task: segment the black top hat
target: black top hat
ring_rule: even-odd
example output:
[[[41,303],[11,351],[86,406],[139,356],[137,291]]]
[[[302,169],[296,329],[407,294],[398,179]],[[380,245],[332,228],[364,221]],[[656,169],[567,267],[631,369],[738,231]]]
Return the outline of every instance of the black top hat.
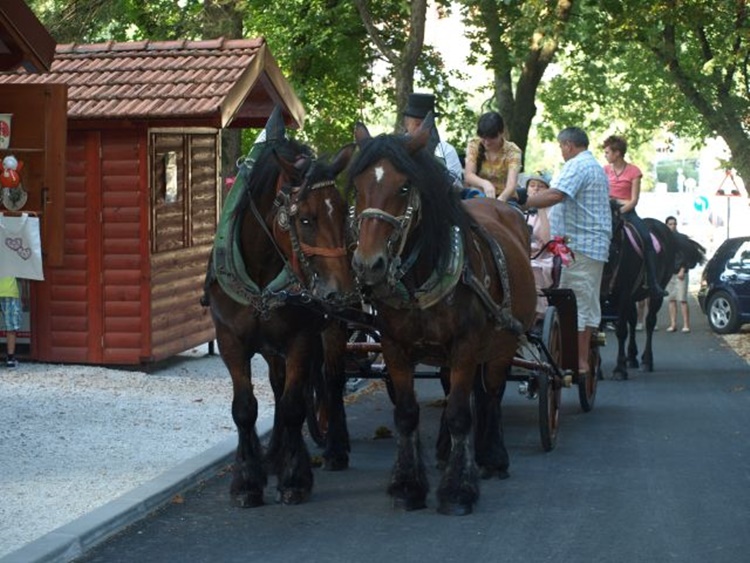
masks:
[[[407,106],[403,115],[420,119],[424,119],[429,112],[433,112],[434,117],[440,116],[435,111],[435,98],[434,94],[416,93],[409,94]]]

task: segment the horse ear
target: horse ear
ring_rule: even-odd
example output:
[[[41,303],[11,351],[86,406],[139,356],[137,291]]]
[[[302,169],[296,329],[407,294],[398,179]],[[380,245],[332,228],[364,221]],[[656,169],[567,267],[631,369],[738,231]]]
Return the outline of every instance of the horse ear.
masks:
[[[430,139],[433,135],[434,125],[434,115],[431,111],[427,113],[420,126],[413,136],[408,136],[406,147],[409,153],[412,154],[425,147]]]
[[[282,111],[280,106],[276,104],[265,126],[266,138],[267,141],[275,141],[282,140],[285,136],[285,126]]]
[[[371,139],[371,136],[366,126],[361,122],[357,122],[355,126],[354,133],[355,140],[357,145],[361,146],[365,142]]]
[[[275,148],[272,152],[274,158],[282,170],[286,177],[293,180],[298,177],[305,164],[305,160],[301,158],[294,162],[288,160],[279,154]]]
[[[334,177],[338,176],[346,167],[351,159],[357,146],[354,142],[341,148],[334,158],[331,164],[331,167]]]

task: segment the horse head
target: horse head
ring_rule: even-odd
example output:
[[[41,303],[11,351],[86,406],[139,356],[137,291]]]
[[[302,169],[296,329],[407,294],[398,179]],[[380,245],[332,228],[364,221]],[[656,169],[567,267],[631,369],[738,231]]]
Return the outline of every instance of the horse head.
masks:
[[[352,263],[356,277],[366,286],[393,285],[419,254],[433,270],[451,253],[446,251],[452,243],[450,227],[461,221],[460,202],[451,195],[451,180],[443,166],[427,149],[434,126],[432,114],[428,115],[415,135],[382,135],[372,138],[365,125],[358,123],[355,129],[355,138],[360,150],[350,169],[349,189],[354,201],[351,218],[352,237],[356,242]]]
[[[356,146],[351,144],[342,148],[329,163],[325,160],[300,158],[294,161],[288,160],[278,153],[273,153],[281,170],[278,182],[271,227],[276,244],[286,256],[297,276],[314,296],[330,302],[345,304],[355,299],[354,283],[349,265],[346,248],[346,238],[347,204],[335,184],[337,176],[347,167]]]

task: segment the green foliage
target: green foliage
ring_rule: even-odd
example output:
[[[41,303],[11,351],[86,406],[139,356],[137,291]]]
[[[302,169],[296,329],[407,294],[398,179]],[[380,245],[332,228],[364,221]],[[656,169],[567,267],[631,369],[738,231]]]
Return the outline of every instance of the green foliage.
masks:
[[[546,136],[560,127],[574,123],[591,130],[610,130],[626,134],[636,145],[644,142],[661,130],[668,130],[683,138],[702,139],[717,132],[717,128],[679,86],[660,52],[671,50],[665,39],[671,33],[675,38],[673,55],[686,84],[711,107],[711,111],[721,113],[730,110],[738,118],[748,114],[747,63],[747,22],[736,23],[738,3],[730,0],[715,1],[643,2],[639,0],[603,2],[592,11],[592,6],[583,7],[571,44],[559,61],[560,72],[540,90],[539,97],[545,108]],[[728,94],[722,99],[722,89]]]
[[[184,39],[196,39],[200,37],[200,23],[203,11],[203,3],[199,0],[149,0],[149,2],[139,2],[135,0],[28,0],[29,5],[53,37],[59,43],[94,43],[112,40],[123,41],[148,39],[157,40]]]
[[[372,104],[374,100],[370,80],[370,70],[374,62],[374,55],[366,40],[366,35],[354,3],[344,0],[248,0],[245,25],[248,35],[265,37],[284,74],[291,83],[307,111],[306,126],[298,136],[322,152],[334,152],[344,143],[352,141],[353,124],[359,119],[361,108]]]

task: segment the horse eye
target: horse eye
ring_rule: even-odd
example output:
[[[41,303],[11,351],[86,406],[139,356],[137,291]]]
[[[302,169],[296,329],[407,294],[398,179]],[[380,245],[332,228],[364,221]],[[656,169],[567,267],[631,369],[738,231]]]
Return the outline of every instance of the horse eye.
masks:
[[[407,184],[402,185],[399,189],[399,193],[400,195],[404,195],[408,194],[411,188],[410,184],[407,183]]]
[[[299,220],[301,225],[305,226],[309,226],[313,223],[313,219],[309,217],[305,216],[301,216]]]

